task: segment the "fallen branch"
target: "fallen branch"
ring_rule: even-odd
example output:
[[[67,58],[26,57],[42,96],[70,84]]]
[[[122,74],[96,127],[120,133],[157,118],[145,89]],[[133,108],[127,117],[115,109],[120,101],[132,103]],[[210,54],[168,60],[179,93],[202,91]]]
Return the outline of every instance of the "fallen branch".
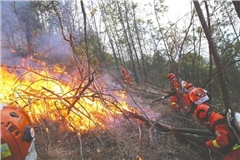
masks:
[[[180,133],[180,134],[184,133],[200,135],[209,136],[213,136],[215,135],[211,132],[199,129],[187,128],[179,128],[175,127],[159,122],[153,121],[152,119],[149,123],[149,120],[143,116],[140,115],[132,112],[126,111],[124,111],[124,115],[128,117],[129,118],[134,118],[142,121],[148,128],[152,127],[151,123],[152,124],[153,124],[156,129],[161,131],[162,132],[169,132]]]

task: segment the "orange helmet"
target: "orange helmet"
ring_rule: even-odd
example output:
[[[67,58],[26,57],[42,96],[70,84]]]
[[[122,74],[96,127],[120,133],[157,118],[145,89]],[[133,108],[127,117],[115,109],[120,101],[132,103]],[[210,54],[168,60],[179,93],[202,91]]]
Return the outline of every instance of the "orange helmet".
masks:
[[[169,73],[167,76],[168,79],[173,80],[171,79],[175,78],[175,74],[173,73]]]
[[[5,160],[9,160],[24,159],[28,155],[29,149],[32,143],[30,142],[33,140],[34,136],[34,132],[32,124],[30,119],[26,112],[22,109],[17,107],[9,106],[4,106],[1,111],[1,157]]]
[[[199,88],[193,88],[193,89],[189,91],[189,96],[192,102],[193,102],[197,105],[207,102],[209,99],[209,97],[204,89],[197,87]]]
[[[202,120],[208,121],[207,120],[208,118],[211,112],[210,113],[209,106],[204,104],[201,104],[197,106],[194,112],[194,115],[198,118]]]
[[[195,88],[193,84],[192,83],[188,83],[186,84],[186,88],[189,92],[190,91]]]

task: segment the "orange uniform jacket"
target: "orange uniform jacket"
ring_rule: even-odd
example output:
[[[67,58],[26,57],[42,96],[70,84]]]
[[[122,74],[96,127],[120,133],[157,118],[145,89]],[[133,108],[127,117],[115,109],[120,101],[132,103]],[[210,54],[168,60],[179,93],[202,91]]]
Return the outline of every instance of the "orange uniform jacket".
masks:
[[[209,122],[211,127],[214,129],[216,137],[214,140],[210,140],[206,142],[206,147],[212,149],[219,149],[230,148],[230,152],[222,159],[224,160],[240,160],[240,146],[236,144],[237,142],[234,137],[233,133],[228,128],[226,123],[220,123],[216,122],[224,118],[223,116],[217,113],[214,112],[213,111],[208,119]]]
[[[184,112],[188,113],[190,109],[190,108],[193,104],[192,101],[191,101],[188,93],[184,93],[184,95],[179,95],[178,91],[179,89],[179,83],[177,79],[175,78],[174,77],[171,81],[171,85],[174,90],[175,90],[175,94],[174,95],[170,97],[170,104],[174,111],[178,111],[179,109],[180,108],[184,110]]]

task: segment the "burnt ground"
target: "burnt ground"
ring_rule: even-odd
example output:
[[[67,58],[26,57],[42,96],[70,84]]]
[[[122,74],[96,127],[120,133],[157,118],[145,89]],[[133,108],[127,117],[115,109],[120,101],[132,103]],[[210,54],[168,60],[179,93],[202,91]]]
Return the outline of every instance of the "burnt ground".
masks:
[[[216,160],[221,158],[223,156],[218,152],[207,150],[204,146],[204,142],[212,137],[193,134],[185,134],[173,132],[167,132],[155,127],[147,127],[145,123],[140,120],[121,115],[115,116],[115,124],[104,130],[94,130],[83,133],[79,133],[71,132],[64,128],[61,122],[53,122],[49,120],[42,120],[42,123],[35,126],[36,136],[36,148],[38,155],[38,160],[108,160],[179,160]],[[187,116],[180,112],[177,113],[173,112],[168,104],[168,100],[160,101],[162,102],[152,103],[152,100],[157,98],[161,93],[162,91],[149,85],[133,86],[129,86],[125,84],[124,87],[133,97],[137,97],[137,102],[141,99],[140,106],[143,105],[146,107],[144,111],[146,115],[155,113],[154,114],[158,116],[149,117],[157,123],[158,121],[165,124],[176,127],[199,129],[204,129],[196,121],[192,115]]]

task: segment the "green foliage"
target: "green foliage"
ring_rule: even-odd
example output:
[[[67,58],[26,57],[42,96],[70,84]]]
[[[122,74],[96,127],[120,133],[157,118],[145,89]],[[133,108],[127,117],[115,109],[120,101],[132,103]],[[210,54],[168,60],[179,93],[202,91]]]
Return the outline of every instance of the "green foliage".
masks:
[[[180,61],[181,63],[181,78],[200,86],[202,86],[208,79],[208,74],[209,68],[208,63],[204,57],[198,54],[194,53],[186,53],[188,54],[183,54]]]
[[[93,35],[88,38],[87,40],[88,50],[88,54],[90,62],[90,64],[92,67],[97,68],[99,67],[99,63],[104,63],[111,66],[114,64],[114,59],[112,55],[106,52],[105,48],[106,48],[100,40],[94,33]],[[79,55],[83,54],[82,51],[85,51],[86,53],[86,48],[84,39],[83,39],[78,43],[80,43],[80,47],[85,50],[80,50],[78,49],[76,50]],[[100,61],[103,60],[103,62]]]

